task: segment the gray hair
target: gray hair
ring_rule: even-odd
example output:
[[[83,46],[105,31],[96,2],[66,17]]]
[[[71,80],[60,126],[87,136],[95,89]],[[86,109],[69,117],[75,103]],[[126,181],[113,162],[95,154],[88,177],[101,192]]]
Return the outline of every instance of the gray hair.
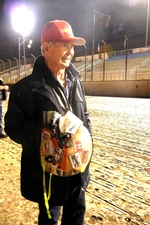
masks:
[[[43,49],[43,43],[41,46],[41,52],[42,56],[44,56]]]
[[[41,52],[42,56],[44,56],[43,49],[44,42],[41,46]],[[47,43],[50,43],[54,45],[55,43],[55,41],[51,41]]]

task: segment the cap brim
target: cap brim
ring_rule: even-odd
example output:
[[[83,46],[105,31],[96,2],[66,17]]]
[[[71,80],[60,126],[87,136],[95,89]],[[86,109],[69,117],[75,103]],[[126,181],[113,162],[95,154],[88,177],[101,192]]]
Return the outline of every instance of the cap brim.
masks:
[[[74,45],[77,46],[84,46],[86,44],[86,40],[82,38],[78,37],[71,37],[64,39],[65,38],[57,40],[59,42],[74,42]]]
[[[86,43],[85,39],[77,37],[72,39],[74,39],[74,45],[80,46],[84,46]]]

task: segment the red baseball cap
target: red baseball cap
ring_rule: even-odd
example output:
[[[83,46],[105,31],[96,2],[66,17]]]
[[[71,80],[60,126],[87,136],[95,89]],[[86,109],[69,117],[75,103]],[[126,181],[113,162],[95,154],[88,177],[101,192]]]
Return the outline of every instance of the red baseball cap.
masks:
[[[53,20],[55,21],[50,21],[47,23],[45,25],[42,31],[41,38],[41,44],[44,44],[42,43],[51,41],[62,42],[68,42],[73,41],[74,43],[74,45],[80,46],[85,45],[86,42],[85,39],[79,37],[75,37],[74,35],[71,27],[70,24],[65,21],[61,20]]]

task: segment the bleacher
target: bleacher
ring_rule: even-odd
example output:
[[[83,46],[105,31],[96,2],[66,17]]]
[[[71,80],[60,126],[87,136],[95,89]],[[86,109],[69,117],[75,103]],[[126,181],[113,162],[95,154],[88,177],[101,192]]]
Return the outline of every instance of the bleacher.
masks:
[[[106,81],[129,80],[150,80],[150,52],[149,50],[146,52],[137,53],[133,53],[126,55],[124,51],[123,54],[116,54],[112,57],[109,57],[109,53],[106,54],[105,62],[102,57],[101,59],[100,54],[94,55],[93,70],[93,79],[91,79],[92,69],[91,60],[91,56],[84,56],[78,57],[73,59],[73,63],[78,70],[79,70],[81,78],[84,81],[92,81],[90,80],[97,81]],[[13,68],[2,71],[2,67],[1,66],[0,76],[4,81],[4,82],[8,84],[11,83],[16,83],[20,78],[21,80],[24,76],[28,76],[32,71],[32,68],[33,64],[29,63],[25,65],[21,65],[20,70],[20,75],[19,72],[18,66],[11,67]]]
[[[107,80],[120,80],[124,79],[125,71],[126,68],[127,70],[127,80],[133,80],[150,79],[150,53],[148,54],[144,54],[140,53],[142,54],[130,54],[127,56],[127,60],[125,56],[119,57],[114,57],[110,60],[111,59],[106,60],[106,64],[105,68],[106,76]],[[126,59],[127,61],[127,69],[126,66]],[[100,67],[101,69],[101,66]]]
[[[104,60],[99,60],[99,63],[95,64],[93,74],[93,80],[96,81],[100,81],[104,79],[105,81],[118,80],[126,80],[124,79],[131,80],[146,80],[150,79],[150,52],[146,52],[148,53],[128,54],[127,57],[124,53],[124,55],[117,55],[110,58],[106,58],[105,63]],[[86,80],[89,81],[91,77],[91,70],[87,69]],[[125,78],[126,73],[127,73],[127,77]],[[84,77],[83,80],[85,80]]]

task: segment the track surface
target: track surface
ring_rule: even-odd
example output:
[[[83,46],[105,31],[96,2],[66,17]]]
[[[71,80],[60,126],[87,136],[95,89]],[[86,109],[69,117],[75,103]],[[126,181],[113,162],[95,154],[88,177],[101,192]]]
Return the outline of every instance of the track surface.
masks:
[[[93,127],[94,151],[90,168],[91,174],[91,181],[86,193],[87,203],[87,209],[85,219],[85,225],[93,224],[96,225],[102,224],[107,225],[122,225],[127,224],[146,225],[150,224],[150,99],[127,98],[97,97],[87,96],[88,108]],[[20,166],[21,146],[13,142],[8,138],[4,139],[0,139],[1,157],[0,181],[1,183],[0,190],[1,194],[0,207],[0,225],[30,225],[37,224],[38,209],[37,204],[27,201],[20,196]],[[4,103],[5,109],[4,114],[7,106],[7,102]]]

